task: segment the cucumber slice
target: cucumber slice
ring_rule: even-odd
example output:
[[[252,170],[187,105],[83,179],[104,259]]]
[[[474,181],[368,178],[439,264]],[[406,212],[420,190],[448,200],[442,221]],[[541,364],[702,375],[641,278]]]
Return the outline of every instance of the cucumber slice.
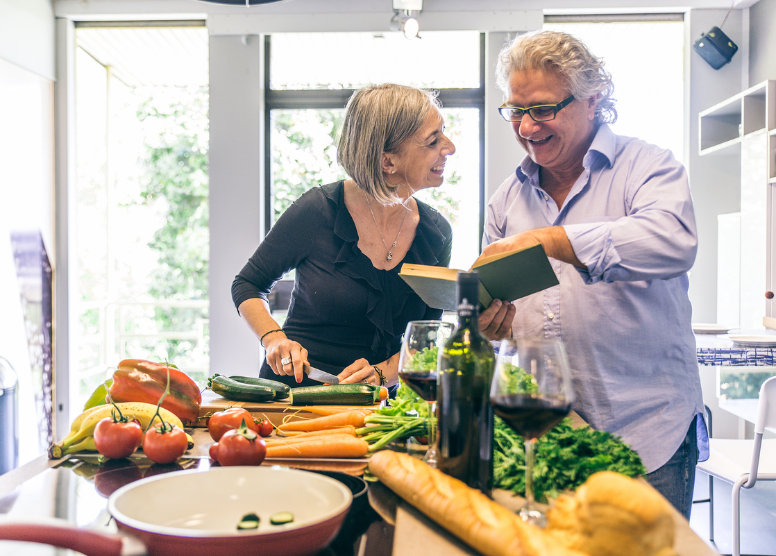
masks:
[[[290,512],[278,512],[270,516],[270,523],[274,525],[281,525],[293,522],[294,520],[294,515]]]

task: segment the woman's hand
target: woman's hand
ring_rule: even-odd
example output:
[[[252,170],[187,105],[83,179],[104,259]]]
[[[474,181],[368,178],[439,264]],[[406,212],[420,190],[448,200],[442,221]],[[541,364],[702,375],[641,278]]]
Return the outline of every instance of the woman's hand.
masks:
[[[345,368],[339,375],[339,384],[351,384],[358,383],[379,384],[379,379],[372,365],[366,359],[361,358]]]
[[[294,376],[297,383],[301,383],[304,375],[304,369],[305,365],[309,366],[308,358],[308,351],[297,342],[277,334],[275,339],[268,336],[265,341],[266,357],[268,363],[275,374],[279,375]]]

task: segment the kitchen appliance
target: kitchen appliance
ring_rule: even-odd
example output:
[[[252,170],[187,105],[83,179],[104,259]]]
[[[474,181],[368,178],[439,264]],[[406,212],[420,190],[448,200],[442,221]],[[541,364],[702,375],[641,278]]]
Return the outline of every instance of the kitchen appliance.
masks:
[[[108,511],[113,517],[122,536],[113,535],[43,522],[12,522],[0,518],[0,538],[43,543],[76,550],[88,556],[118,556],[143,544],[149,556],[217,556],[222,555],[301,556],[315,554],[330,543],[338,533],[352,502],[351,490],[339,481],[319,474],[273,466],[243,467],[238,466],[173,472],[138,480],[115,491],[108,500]],[[257,529],[238,530],[237,526],[248,513],[259,516]],[[291,512],[294,521],[283,525],[271,525],[269,517],[279,512]]]
[[[0,448],[0,475],[18,467],[18,397],[17,388],[18,378],[9,361],[0,355]]]

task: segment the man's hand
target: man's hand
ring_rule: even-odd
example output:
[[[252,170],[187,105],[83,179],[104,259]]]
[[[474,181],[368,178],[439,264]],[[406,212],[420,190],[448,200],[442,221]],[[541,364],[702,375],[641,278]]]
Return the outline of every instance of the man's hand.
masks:
[[[493,300],[489,307],[482,312],[479,316],[479,323],[481,331],[488,340],[501,340],[511,336],[511,326],[517,310],[513,304],[499,300]]]

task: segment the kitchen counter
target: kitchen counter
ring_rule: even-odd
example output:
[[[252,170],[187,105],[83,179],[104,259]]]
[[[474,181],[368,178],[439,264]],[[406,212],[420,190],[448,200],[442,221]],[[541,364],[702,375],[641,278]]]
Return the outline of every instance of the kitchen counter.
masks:
[[[55,517],[67,520],[75,526],[116,533],[116,529],[107,512],[107,497],[120,486],[144,476],[183,469],[207,469],[210,465],[206,449],[212,441],[204,428],[190,430],[196,444],[176,465],[160,466],[141,456],[115,461],[99,466],[95,455],[54,460],[40,458],[0,477],[0,515],[23,518]],[[477,553],[432,522],[379,483],[371,483],[367,497],[357,498],[338,538],[318,556],[389,556],[425,556],[429,554],[472,555]],[[717,553],[691,531],[686,520],[676,513],[677,535],[676,547],[679,556],[711,556]],[[50,556],[76,553],[47,546],[3,541],[0,545],[0,556]],[[495,491],[494,498],[501,504],[514,510],[518,509],[524,500],[505,491]],[[345,472],[356,474],[363,471],[364,464],[353,467],[353,462],[317,464],[329,470],[338,468]],[[295,467],[295,462],[265,462],[266,465],[279,464]]]

